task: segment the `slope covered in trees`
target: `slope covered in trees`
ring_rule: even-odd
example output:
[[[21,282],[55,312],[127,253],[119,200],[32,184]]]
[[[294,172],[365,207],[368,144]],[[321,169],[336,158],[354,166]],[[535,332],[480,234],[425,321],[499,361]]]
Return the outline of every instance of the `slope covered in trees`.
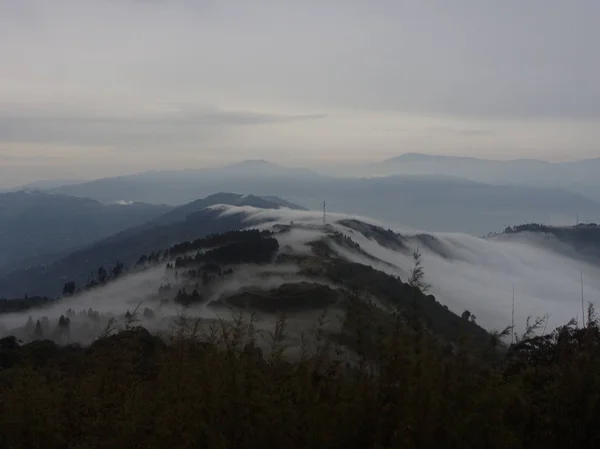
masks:
[[[37,191],[20,191],[0,194],[0,273],[5,272],[34,263],[45,263],[80,247],[153,219],[169,211],[172,207],[139,203],[124,205],[106,205],[90,199],[48,194]]]
[[[0,447],[62,447],[75,440],[80,447],[258,447],[513,448],[594,447],[600,443],[598,397],[600,393],[600,327],[591,307],[584,328],[572,322],[546,334],[546,319],[530,322],[524,332],[504,331],[485,331],[468,311],[458,315],[427,293],[428,271],[415,250],[413,267],[407,275],[396,276],[374,268],[385,264],[374,256],[364,259],[364,247],[334,225],[288,224],[265,230],[237,230],[179,243],[137,256],[137,266],[107,266],[95,274],[99,310],[82,307],[71,285],[65,285],[68,295],[49,306],[45,298],[25,298],[15,309],[27,309],[20,327],[3,330],[13,336],[0,339]],[[101,301],[113,301],[111,286],[120,284],[122,275],[159,271],[164,282],[140,304],[125,311],[107,310]],[[407,251],[411,240],[395,233],[352,222],[350,230],[361,229],[375,241],[396,242],[400,250]],[[298,245],[299,235],[307,245]]]
[[[285,321],[273,335],[271,349],[263,351],[255,345],[250,321],[223,327],[223,333],[201,342],[191,326],[175,329],[169,339],[161,339],[138,327],[101,338],[88,347],[69,345],[62,347],[45,340],[20,346],[13,337],[0,340],[0,446],[16,448],[61,448],[74,442],[80,447],[130,447],[341,448],[528,448],[593,448],[600,444],[598,397],[600,393],[600,329],[593,315],[585,329],[571,324],[537,337],[533,328],[506,351],[498,352],[491,337],[486,348],[475,349],[467,337],[451,350],[427,333],[419,319],[405,324],[400,320],[378,331],[377,338],[360,338],[368,323],[363,310],[348,327],[355,336],[357,356],[352,363],[345,361],[344,348],[323,339],[314,352],[307,353],[294,363],[285,360]]]
[[[39,265],[9,273],[0,278],[0,295],[8,297],[18,297],[26,295],[47,295],[52,296],[60,294],[63,284],[69,280],[75,281],[78,286],[83,286],[95,277],[96,271],[100,266],[112,266],[118,262],[128,265],[134,264],[142,254],[150,255],[153,251],[173,245],[179,242],[200,238],[212,233],[226,232],[244,227],[248,225],[239,214],[220,218],[220,212],[206,208],[216,204],[225,204],[246,205],[255,207],[276,209],[292,205],[276,198],[264,199],[250,195],[228,194],[222,193],[205,198],[173,210],[155,220],[121,232],[69,254],[49,264]]]

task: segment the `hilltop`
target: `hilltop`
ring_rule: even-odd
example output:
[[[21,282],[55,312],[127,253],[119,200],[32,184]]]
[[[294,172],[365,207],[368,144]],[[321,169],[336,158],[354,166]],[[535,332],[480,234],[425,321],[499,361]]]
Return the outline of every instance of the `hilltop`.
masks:
[[[185,240],[199,238],[211,233],[223,232],[247,226],[241,214],[221,218],[218,213],[210,209],[210,206],[221,204],[244,207],[303,210],[300,207],[276,197],[263,197],[230,193],[218,193],[176,208],[168,208],[167,212],[142,224],[122,230],[115,234],[93,242],[83,247],[49,261],[33,262],[26,268],[12,271],[0,278],[0,295],[7,297],[32,296],[39,295],[54,296],[60,294],[65,280],[73,280],[80,286],[93,278],[98,267],[103,266],[108,268],[118,263],[130,265],[136,262],[140,256]],[[114,206],[126,208],[131,206]]]
[[[126,205],[107,205],[91,199],[49,193],[32,189],[0,194],[0,274],[37,262],[46,262],[103,238],[154,219],[171,210],[171,206],[153,205],[137,202]]]
[[[547,317],[531,321],[508,342],[512,330],[486,331],[471,311],[454,311],[427,292],[428,283],[440,280],[429,272],[435,261],[458,267],[470,258],[463,250],[473,242],[426,234],[404,234],[350,217],[331,217],[324,225],[313,212],[214,205],[209,208],[217,217],[244,216],[244,222],[262,217],[251,228],[218,233],[141,254],[135,266],[98,270],[96,280],[79,290],[68,281],[62,298],[25,298],[0,303],[12,308],[1,316],[5,336],[0,343],[0,442],[13,447],[60,447],[76,438],[82,445],[110,447],[161,447],[176,440],[184,447],[320,447],[326,448],[405,447],[475,447],[504,448],[594,447],[598,409],[595,401],[599,368],[600,325],[591,306],[585,328],[572,321],[546,334]],[[416,247],[422,246],[428,257],[422,261]],[[404,258],[412,263],[409,271],[400,267]],[[502,242],[483,242],[487,250]]]

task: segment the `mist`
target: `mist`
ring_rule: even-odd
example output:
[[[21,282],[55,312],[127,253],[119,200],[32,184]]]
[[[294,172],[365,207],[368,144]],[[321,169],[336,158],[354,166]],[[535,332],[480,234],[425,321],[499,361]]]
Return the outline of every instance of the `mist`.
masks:
[[[499,329],[511,325],[513,284],[515,289],[515,332],[522,331],[528,317],[541,317],[548,314],[548,328],[566,323],[569,319],[578,317],[581,324],[581,273],[584,278],[584,297],[586,313],[588,302],[595,303],[600,296],[600,267],[579,258],[573,251],[566,252],[564,247],[532,235],[512,235],[499,238],[484,239],[458,233],[426,233],[436,239],[442,251],[432,251],[418,239],[422,232],[383,225],[384,229],[391,229],[407,238],[411,247],[409,251],[398,251],[387,248],[357,232],[335,222],[345,218],[356,218],[338,214],[330,214],[328,220],[335,229],[349,236],[371,255],[387,263],[377,263],[341,248],[336,248],[339,253],[350,260],[370,266],[406,280],[413,265],[412,251],[418,247],[421,252],[427,282],[431,284],[431,291],[441,303],[446,305],[458,315],[467,310],[476,315],[478,323],[488,329]],[[315,212],[309,214],[295,211],[254,211],[249,217],[274,217],[279,214],[282,224],[294,220],[318,225],[321,217]],[[381,222],[362,217],[358,219],[377,226],[382,226]],[[399,268],[393,270],[389,264]]]
[[[425,233],[413,230],[393,228],[374,220],[342,214],[327,214],[325,227],[322,212],[284,209],[274,210],[219,205],[211,207],[224,215],[244,213],[249,228],[271,229],[275,226],[295,224],[291,231],[275,235],[279,241],[281,253],[310,254],[309,243],[324,237],[333,230],[348,236],[357,243],[371,258],[329,242],[330,246],[343,258],[375,268],[406,281],[414,264],[412,253],[418,248],[422,255],[425,278],[437,300],[459,315],[467,309],[476,316],[477,323],[487,329],[500,329],[511,325],[512,293],[515,288],[515,332],[522,332],[528,317],[548,316],[547,327],[553,328],[576,316],[581,323],[581,277],[583,273],[585,302],[595,302],[600,295],[600,267],[585,261],[563,245],[529,234],[505,235],[495,238],[484,239],[458,233]],[[70,298],[64,298],[45,308],[4,315],[0,318],[0,326],[5,332],[23,327],[31,315],[34,321],[44,316],[53,324],[69,309],[73,310],[74,330],[70,338],[86,344],[98,337],[111,317],[116,318],[118,326],[124,327],[124,315],[137,309],[139,322],[153,332],[169,332],[184,308],[171,302],[163,303],[157,291],[162,284],[170,283],[174,290],[190,283],[170,276],[165,263],[139,272],[133,273],[108,284]],[[309,278],[298,275],[298,268],[293,263],[261,266],[249,265],[236,266],[232,275],[217,282],[206,291],[202,303],[185,309],[185,315],[205,320],[232,319],[234,311],[218,301],[246,288],[273,289],[289,282],[311,282],[337,287],[322,279]],[[398,243],[381,244],[343,222],[349,219],[359,220],[365,224],[390,229],[397,233]],[[313,327],[322,311],[317,310],[290,316],[296,335]],[[277,319],[274,315],[261,314],[259,327],[265,331],[273,328]],[[92,323],[85,312],[91,309],[103,318]],[[147,308],[153,311],[149,319],[141,313]]]

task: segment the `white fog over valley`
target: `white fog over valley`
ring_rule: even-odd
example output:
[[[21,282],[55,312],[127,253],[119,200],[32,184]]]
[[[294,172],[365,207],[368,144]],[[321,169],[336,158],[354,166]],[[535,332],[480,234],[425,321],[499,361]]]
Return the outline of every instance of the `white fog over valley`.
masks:
[[[326,236],[326,229],[333,229],[351,238],[371,259],[356,251],[328,243],[343,258],[361,264],[368,265],[405,281],[413,265],[412,252],[418,247],[422,253],[426,279],[438,301],[457,314],[467,310],[475,315],[478,323],[488,329],[500,329],[511,325],[512,291],[515,287],[515,332],[522,332],[528,317],[534,318],[548,315],[547,326],[554,327],[574,318],[582,319],[581,274],[586,301],[595,302],[600,295],[600,265],[597,259],[580,256],[569,246],[543,234],[533,233],[505,234],[484,239],[457,233],[441,233],[425,234],[412,230],[392,229],[409,244],[406,249],[399,249],[396,243],[381,244],[357,227],[344,225],[345,220],[352,219],[367,226],[389,228],[385,224],[362,217],[334,214],[327,215],[327,225],[322,225],[322,212],[315,212],[217,205],[209,207],[223,217],[242,214],[246,223],[263,223],[252,227],[268,229],[293,223],[295,228],[279,237],[280,252],[304,255],[310,253],[309,243]],[[63,299],[43,309],[3,315],[1,321],[4,331],[23,326],[31,315],[35,321],[43,316],[55,321],[69,309],[79,313],[92,309],[103,315],[118,317],[122,322],[124,313],[149,308],[157,315],[150,320],[142,317],[142,323],[155,331],[169,331],[184,308],[176,304],[159,304],[163,298],[156,293],[160,286],[168,281],[176,288],[178,283],[163,264],[132,274],[86,293]],[[289,263],[281,265],[243,265],[235,268],[234,274],[222,285],[213,289],[201,305],[193,305],[185,311],[189,315],[210,319],[231,317],[232,312],[225,308],[210,308],[211,303],[251,286],[269,290],[286,283],[307,281],[333,285],[325,279],[312,279],[298,273],[299,267]],[[85,327],[80,336],[75,331],[70,337],[86,344],[103,332],[105,323]],[[316,311],[291,317],[298,320],[298,329],[311,329],[318,315]],[[263,327],[274,326],[277,316],[272,314],[262,314]],[[281,299],[281,311],[286,309],[285,299]],[[88,317],[74,319],[88,321]]]
[[[600,0],[0,0],[0,449],[131,448],[284,449],[595,449],[600,448],[600,183]]]

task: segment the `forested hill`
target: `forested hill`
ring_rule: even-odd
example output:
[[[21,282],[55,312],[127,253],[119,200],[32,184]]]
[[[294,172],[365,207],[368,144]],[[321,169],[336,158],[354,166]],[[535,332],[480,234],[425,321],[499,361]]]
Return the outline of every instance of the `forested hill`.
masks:
[[[119,262],[128,265],[135,263],[140,256],[172,245],[179,242],[203,237],[208,234],[230,231],[251,224],[243,222],[244,217],[237,215],[223,217],[217,212],[206,208],[210,206],[220,204],[277,209],[284,207],[300,210],[300,207],[275,197],[263,198],[251,195],[220,193],[174,209],[156,219],[135,227],[123,231],[71,253],[49,264],[36,265],[26,269],[17,270],[0,277],[0,295],[6,297],[20,297],[24,295],[43,295],[54,296],[61,293],[63,284],[68,280],[73,280],[79,285],[84,285],[95,276],[96,269],[101,266],[110,267]]]
[[[57,255],[64,254],[103,238],[154,219],[171,210],[170,206],[151,205],[142,203],[134,203],[125,205],[115,204],[107,205],[91,199],[72,197],[35,191],[20,191],[0,194],[0,274],[40,260],[45,261],[50,260]]]
[[[490,234],[489,238],[507,238],[531,235],[544,240],[545,244],[549,247],[553,247],[554,244],[560,244],[560,249],[590,260],[597,264],[600,264],[600,226],[595,223],[587,223],[574,226],[551,226],[539,223],[529,223],[525,224],[507,227],[502,234]]]
[[[600,325],[591,306],[585,326],[570,323],[545,333],[545,320],[533,320],[509,343],[510,330],[486,333],[469,313],[455,314],[426,292],[426,267],[421,266],[418,253],[413,253],[414,269],[403,279],[350,259],[366,252],[349,232],[361,228],[388,242],[411,242],[391,232],[350,221],[345,234],[339,225],[278,224],[270,230],[234,231],[183,242],[161,251],[159,258],[140,257],[140,271],[122,279],[119,275],[84,292],[18,315],[23,321],[10,337],[0,338],[0,446],[61,448],[76,440],[81,447],[153,447],[318,448],[467,448],[516,449],[593,448],[599,445]],[[156,271],[161,286],[135,308],[141,285],[134,282],[138,275],[145,284]],[[373,255],[369,262],[382,265]]]

